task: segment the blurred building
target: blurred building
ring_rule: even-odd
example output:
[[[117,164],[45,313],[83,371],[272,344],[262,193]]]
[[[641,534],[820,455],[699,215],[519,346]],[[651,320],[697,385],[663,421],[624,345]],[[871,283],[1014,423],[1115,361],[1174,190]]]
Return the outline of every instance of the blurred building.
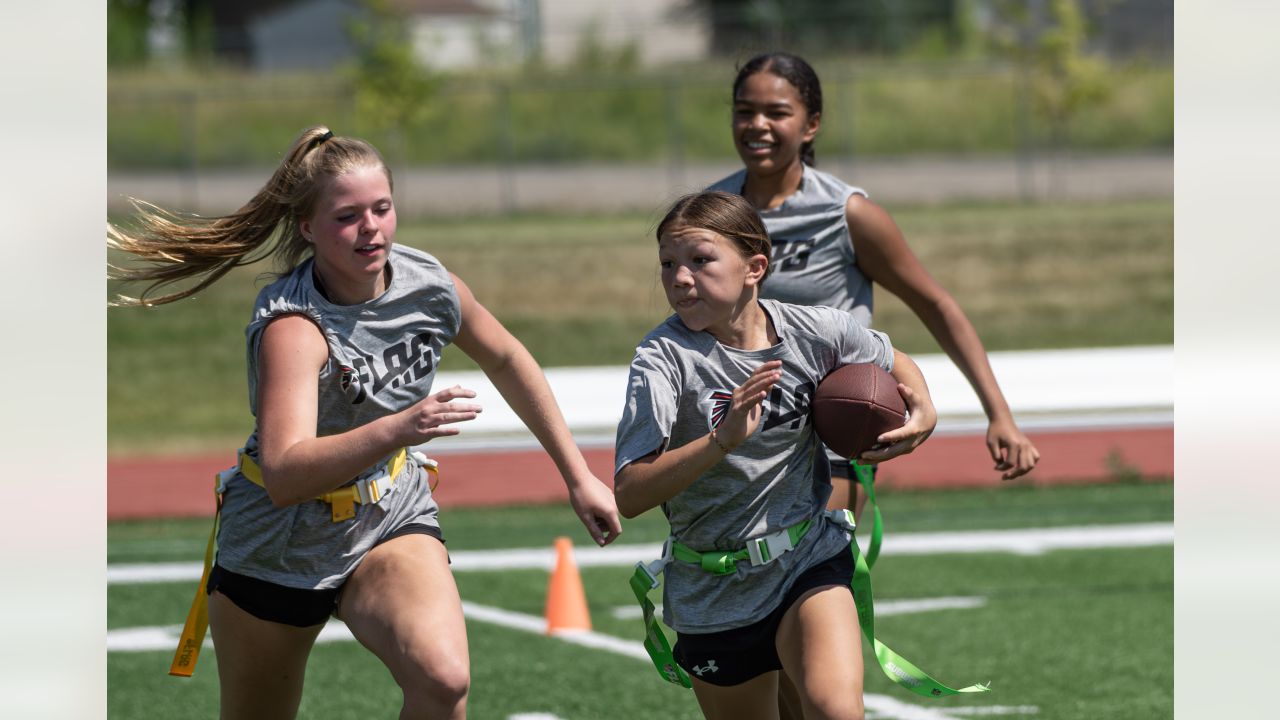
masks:
[[[710,22],[688,0],[630,0],[626,2],[600,2],[593,0],[388,0],[389,7],[404,18],[421,60],[430,67],[444,71],[518,64],[535,58],[558,65],[580,57],[584,48],[631,49],[641,65],[704,58],[710,51]],[[350,57],[354,49],[347,28],[368,11],[360,0],[278,0],[256,3],[233,0],[211,4],[215,55],[261,71],[330,69]]]
[[[642,65],[653,65],[706,58],[711,52],[712,29],[710,17],[697,3],[686,0],[630,0],[626,2],[601,2],[597,0],[530,0],[537,8],[541,19],[538,37],[540,57],[553,64],[560,64],[573,59],[584,45],[591,43],[607,48],[631,48]]]
[[[433,68],[452,70],[508,66],[536,59],[554,65],[605,57],[625,57],[647,66],[702,59],[711,55],[733,57],[765,49],[788,48],[809,55],[896,55],[906,53],[959,51],[984,42],[996,27],[1024,23],[1023,32],[1034,34],[1048,25],[1050,0],[674,0],[379,0],[400,15],[422,58]],[[185,54],[259,70],[328,69],[353,54],[349,25],[367,13],[369,0],[109,0],[108,55],[111,64],[165,63]],[[1173,56],[1173,0],[1077,0],[1087,22],[1090,49],[1114,59],[1146,58],[1163,62]]]

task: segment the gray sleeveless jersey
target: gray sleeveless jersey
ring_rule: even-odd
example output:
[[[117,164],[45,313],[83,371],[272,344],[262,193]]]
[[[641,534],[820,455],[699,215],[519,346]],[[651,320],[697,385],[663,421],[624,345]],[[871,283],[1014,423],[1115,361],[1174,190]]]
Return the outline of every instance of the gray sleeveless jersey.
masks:
[[[806,165],[799,190],[776,209],[759,211],[771,238],[773,271],[761,287],[761,297],[805,305],[825,305],[848,311],[861,325],[870,326],[873,308],[872,283],[858,268],[847,222],[846,203],[852,194],[868,195],[865,191]],[[746,176],[745,168],[707,188],[742,195]]]
[[[317,437],[338,434],[409,407],[428,396],[443,347],[451,342],[461,325],[460,304],[450,275],[432,255],[400,245],[393,245],[389,259],[391,274],[388,288],[379,298],[350,307],[331,303],[314,287],[312,259],[260,291],[246,332],[250,409],[257,415],[258,352],[264,329],[271,320],[285,314],[304,314],[323,331],[330,357],[319,373]],[[276,509],[263,489],[238,474],[226,485],[217,563],[232,571],[290,587],[316,589],[338,587],[376,542],[402,526],[413,523],[438,527],[436,504],[428,488],[427,473],[410,458],[391,491],[376,504],[356,505],[356,518],[334,524],[329,505],[315,499]],[[258,442],[256,429],[246,443],[246,452],[257,458]]]
[[[845,312],[825,307],[807,307],[762,300],[761,306],[773,321],[780,343],[764,350],[746,351],[724,346],[707,332],[691,332],[675,314],[646,336],[637,349],[631,366],[625,408],[617,432],[615,473],[640,457],[684,445],[707,434],[727,411],[732,392],[764,361],[782,360],[782,377],[765,402],[760,423],[751,438],[662,506],[676,540],[698,551],[741,550],[748,539],[761,537],[809,519],[818,519],[796,549],[759,568],[739,561],[735,574],[713,577],[694,564],[674,561],[666,568],[664,587],[664,621],[679,632],[704,633],[744,626],[759,620],[772,611],[800,572],[832,556],[850,541],[846,532],[821,519],[830,491],[830,469],[809,419],[810,402],[818,382],[832,369],[846,363],[872,362],[891,370],[893,355],[887,335],[861,327]]]

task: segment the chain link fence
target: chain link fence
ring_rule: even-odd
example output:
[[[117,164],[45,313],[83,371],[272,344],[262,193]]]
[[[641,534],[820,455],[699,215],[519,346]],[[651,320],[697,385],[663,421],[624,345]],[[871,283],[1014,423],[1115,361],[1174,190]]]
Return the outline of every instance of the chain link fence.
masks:
[[[673,191],[697,188],[738,167],[729,127],[731,77],[690,75],[548,78],[441,84],[416,124],[385,130],[358,115],[352,88],[314,76],[241,83],[212,83],[197,90],[111,88],[108,100],[108,158],[111,207],[119,207],[128,194],[197,211],[227,211],[249,197],[300,129],[323,122],[340,133],[370,138],[384,153],[397,174],[397,192],[414,191],[419,212],[634,208],[662,202]],[[964,165],[996,177],[997,194],[1030,200],[1061,193],[1072,168],[1081,162],[1114,164],[1134,157],[1169,168],[1150,173],[1171,172],[1173,82],[1169,67],[1116,72],[1109,100],[1073,118],[1065,132],[1056,132],[1035,106],[1026,78],[1014,67],[998,65],[944,67],[930,64],[860,72],[834,70],[823,74],[825,110],[817,148],[819,165],[856,177],[877,169],[866,181],[874,192],[876,175],[932,163],[963,184]],[[919,199],[945,199],[955,193],[930,187],[923,169]]]

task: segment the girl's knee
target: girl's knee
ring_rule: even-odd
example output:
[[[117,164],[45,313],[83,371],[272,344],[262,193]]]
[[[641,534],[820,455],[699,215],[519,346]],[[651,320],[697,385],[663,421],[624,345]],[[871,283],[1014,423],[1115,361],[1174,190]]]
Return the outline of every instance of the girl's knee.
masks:
[[[865,712],[861,693],[835,693],[822,697],[810,698],[811,702],[817,713],[817,717],[833,720],[864,720]]]
[[[406,663],[408,672],[398,674],[398,681],[408,703],[440,708],[453,708],[464,704],[469,694],[470,684],[469,666],[465,659],[453,657],[442,660],[437,657],[431,661],[423,659],[407,658]]]

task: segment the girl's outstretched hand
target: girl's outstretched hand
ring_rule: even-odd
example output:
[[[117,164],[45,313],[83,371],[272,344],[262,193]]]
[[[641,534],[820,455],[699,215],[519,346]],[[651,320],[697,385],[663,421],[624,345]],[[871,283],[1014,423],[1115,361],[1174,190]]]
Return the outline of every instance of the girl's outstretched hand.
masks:
[[[604,546],[616,540],[622,531],[618,512],[613,492],[593,475],[583,481],[570,486],[570,500],[572,507],[594,541],[599,546]]]
[[[986,443],[992,458],[996,463],[994,469],[1002,473],[1002,480],[1009,480],[1022,476],[1034,468],[1040,457],[1039,451],[1011,419],[990,422],[986,437]]]
[[[858,460],[870,463],[879,463],[911,452],[928,438],[936,426],[937,419],[936,411],[928,398],[914,392],[906,385],[899,383],[897,389],[906,402],[909,418],[903,427],[884,433],[877,438],[878,445],[874,449],[865,451],[858,456]]]
[[[726,415],[720,424],[713,431],[720,445],[731,450],[735,448],[754,432],[758,425],[762,414],[761,405],[770,390],[781,377],[781,361],[773,360],[761,364],[743,384],[734,389],[732,402]]]
[[[477,403],[451,402],[458,399],[477,397],[475,391],[456,385],[435,393],[398,414],[401,421],[398,440],[400,445],[411,446],[426,442],[438,437],[457,435],[461,430],[450,425],[475,419],[483,408]]]

